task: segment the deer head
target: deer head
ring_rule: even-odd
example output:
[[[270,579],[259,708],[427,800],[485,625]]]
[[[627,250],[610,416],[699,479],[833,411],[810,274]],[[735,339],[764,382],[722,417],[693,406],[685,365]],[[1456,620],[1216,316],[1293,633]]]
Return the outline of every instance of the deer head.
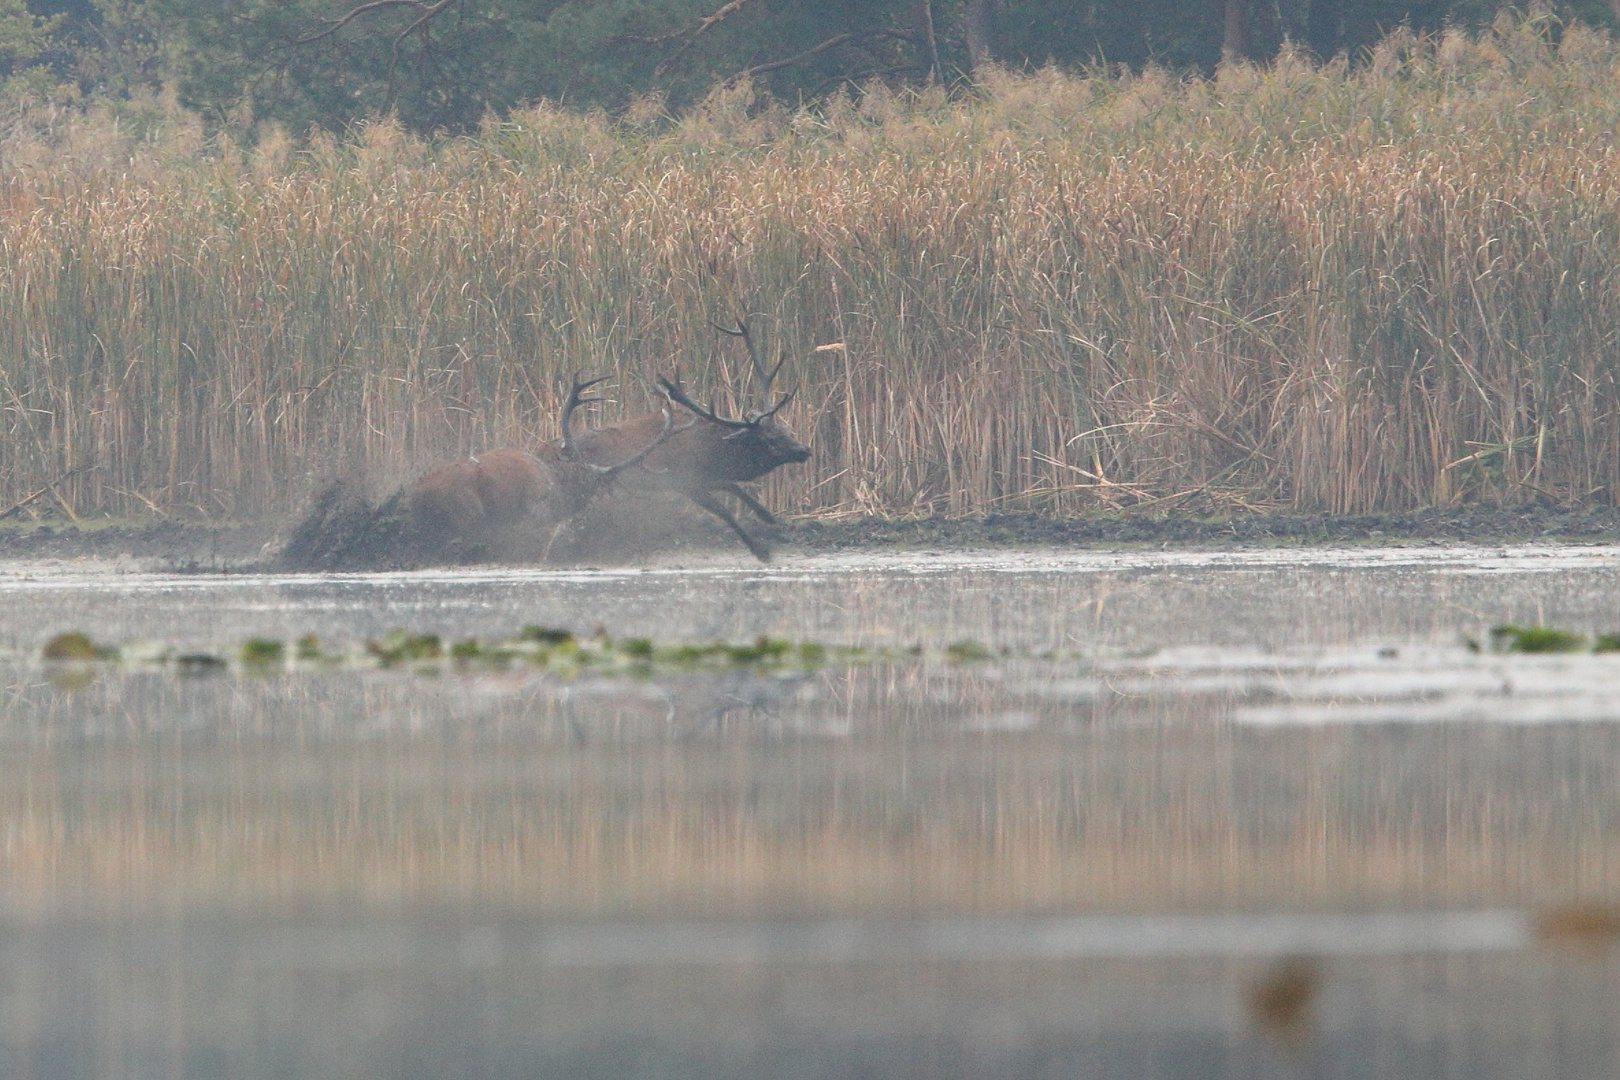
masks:
[[[670,378],[659,377],[658,383],[667,398],[719,432],[720,445],[711,462],[714,483],[746,481],[762,476],[780,466],[807,461],[811,451],[774,418],[795,397],[792,391],[771,402],[772,386],[785,361],[780,361],[773,367],[764,362],[755,343],[746,319],[741,319],[735,330],[714,324],[719,332],[741,339],[748,350],[758,391],[758,404],[738,420],[717,415],[712,403],[706,407],[698,404],[683,390],[678,371]]]

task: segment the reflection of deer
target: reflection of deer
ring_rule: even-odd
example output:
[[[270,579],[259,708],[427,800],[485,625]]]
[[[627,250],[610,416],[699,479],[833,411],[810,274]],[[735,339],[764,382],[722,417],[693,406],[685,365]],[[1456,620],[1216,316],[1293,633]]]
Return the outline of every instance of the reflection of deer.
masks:
[[[769,547],[747,533],[730,510],[715,495],[722,492],[732,495],[764,522],[774,524],[776,519],[758,499],[738,485],[760,478],[784,464],[803,463],[811,454],[775,416],[793,398],[791,391],[771,405],[771,389],[782,363],[769,368],[760,356],[745,318],[734,331],[719,327],[722,332],[741,339],[748,348],[758,392],[758,406],[740,419],[721,418],[711,407],[700,406],[686,394],[677,375],[657,380],[667,399],[690,413],[692,418],[671,428],[663,439],[655,439],[665,421],[657,413],[598,428],[580,440],[579,453],[589,461],[615,461],[635,447],[651,445],[642,455],[639,472],[646,474],[652,487],[682,494],[727,524],[761,562],[770,560]]]

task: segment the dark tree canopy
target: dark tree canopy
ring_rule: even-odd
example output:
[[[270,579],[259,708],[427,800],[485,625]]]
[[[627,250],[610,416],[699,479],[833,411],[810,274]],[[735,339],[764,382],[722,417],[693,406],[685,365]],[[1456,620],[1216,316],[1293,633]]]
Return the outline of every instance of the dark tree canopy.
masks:
[[[543,99],[614,110],[652,93],[676,110],[698,99],[720,81],[749,78],[780,101],[812,99],[842,85],[878,78],[907,85],[968,80],[985,62],[1011,67],[1159,64],[1172,70],[1213,71],[1224,55],[1266,60],[1288,41],[1324,57],[1360,54],[1386,32],[1402,24],[1420,32],[1488,22],[1506,5],[1500,0],[817,0],[309,0],[29,0],[0,0],[0,58],[10,62],[14,82],[28,68],[45,68],[85,93],[128,94],[141,83],[174,85],[185,103],[211,116],[275,120],[296,130],[342,127],[361,118],[391,113],[416,131],[467,130],[487,114]],[[1613,26],[1620,0],[1567,0],[1548,9],[1554,16]]]

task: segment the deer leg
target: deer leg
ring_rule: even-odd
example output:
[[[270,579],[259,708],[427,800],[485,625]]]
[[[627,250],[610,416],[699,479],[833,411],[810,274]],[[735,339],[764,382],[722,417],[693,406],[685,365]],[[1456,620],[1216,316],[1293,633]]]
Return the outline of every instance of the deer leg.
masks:
[[[718,517],[730,527],[742,540],[754,556],[762,562],[770,562],[770,550],[753,538],[744,530],[730,511],[707,491],[689,492],[689,497],[698,505]]]
[[[552,549],[563,530],[570,523],[570,519],[564,517],[552,530],[541,555],[540,561],[545,562],[549,561]]]
[[[718,490],[724,490],[733,495],[753,512],[763,522],[773,525],[777,524],[777,519],[756,497],[736,483],[730,483],[721,486]]]

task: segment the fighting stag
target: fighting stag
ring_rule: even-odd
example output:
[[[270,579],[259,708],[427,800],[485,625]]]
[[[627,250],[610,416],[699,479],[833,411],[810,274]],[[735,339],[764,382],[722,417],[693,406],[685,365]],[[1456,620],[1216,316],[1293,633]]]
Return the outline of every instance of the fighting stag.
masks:
[[[600,400],[584,393],[605,379],[579,381],[576,376],[561,413],[561,436],[530,452],[508,447],[436,466],[376,507],[351,484],[338,480],[324,489],[281,553],[282,564],[297,568],[328,569],[385,564],[393,561],[462,562],[519,557],[536,553],[541,535],[551,539],[597,495],[626,471],[640,465],[674,432],[674,411],[670,405],[639,419],[634,433],[592,432],[604,437],[590,460],[580,451],[572,420],[579,405]]]
[[[408,489],[406,535],[419,556],[508,557],[538,532],[550,529],[552,536],[623,472],[641,463],[671,435],[674,415],[668,405],[644,418],[646,435],[639,448],[609,455],[609,464],[583,458],[573,432],[573,414],[580,405],[602,400],[584,393],[607,377],[580,382],[576,376],[561,413],[561,437],[544,444],[533,453],[509,447],[433,467]]]
[[[767,525],[776,523],[774,515],[740,484],[759,479],[782,465],[803,463],[811,453],[776,417],[794,396],[791,391],[772,403],[772,387],[784,361],[771,366],[762,359],[746,319],[742,319],[735,330],[716,325],[716,329],[743,342],[748,350],[758,394],[757,406],[739,419],[723,417],[688,397],[677,374],[657,381],[667,400],[690,413],[690,419],[674,426],[641,459],[639,472],[653,488],[679,493],[724,522],[760,561],[770,561],[770,550],[763,542],[749,534],[717,494],[730,494]],[[599,460],[610,459],[630,447],[645,444],[658,419],[647,415],[593,431],[585,451]]]

